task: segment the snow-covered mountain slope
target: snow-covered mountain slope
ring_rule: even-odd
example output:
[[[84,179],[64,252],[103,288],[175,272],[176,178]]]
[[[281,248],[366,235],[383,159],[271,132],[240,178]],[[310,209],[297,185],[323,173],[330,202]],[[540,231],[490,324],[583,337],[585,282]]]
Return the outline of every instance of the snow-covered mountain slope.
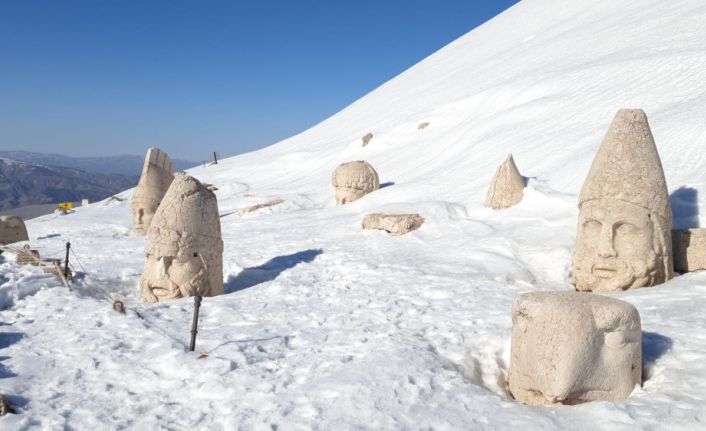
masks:
[[[21,413],[0,419],[2,429],[58,428],[213,429],[706,429],[706,273],[685,274],[657,287],[611,295],[637,305],[643,324],[645,382],[628,400],[551,408],[523,406],[507,399],[503,383],[509,359],[511,300],[524,291],[569,290],[570,252],[575,236],[577,194],[614,112],[626,106],[647,111],[672,193],[677,227],[694,227],[704,218],[700,194],[704,192],[706,85],[706,3],[699,1],[576,1],[525,0],[417,65],[314,128],[271,147],[189,172],[217,188],[225,246],[224,267],[227,295],[204,299],[196,354],[187,352],[192,306],[188,299],[153,306],[140,302],[137,285],[142,270],[144,239],[131,233],[129,200],[98,203],[67,216],[47,216],[29,222],[31,244],[46,256],[61,256],[64,242],[70,240],[77,255],[74,265],[82,273],[69,292],[55,279],[5,258],[0,264],[0,388]],[[335,208],[330,173],[339,163],[359,159],[369,160],[387,186],[351,204]],[[529,184],[522,203],[497,213],[481,206],[493,172],[510,151]],[[359,229],[363,214],[374,211],[419,212],[427,221],[420,229],[401,238]],[[277,198],[286,203],[240,217],[238,209]],[[112,312],[110,298],[125,299],[127,314]],[[363,148],[360,138],[370,131],[376,136]]]

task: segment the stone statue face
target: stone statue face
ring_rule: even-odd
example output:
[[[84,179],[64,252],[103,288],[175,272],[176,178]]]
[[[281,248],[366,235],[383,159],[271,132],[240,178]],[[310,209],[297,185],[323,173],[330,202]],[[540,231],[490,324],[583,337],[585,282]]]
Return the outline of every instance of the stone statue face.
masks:
[[[162,302],[168,300],[197,295],[209,295],[208,288],[208,272],[204,261],[196,251],[189,253],[178,253],[180,256],[160,256],[148,254],[146,258],[144,272],[140,283],[143,297],[149,302]]]
[[[641,328],[639,315],[632,305],[617,300],[587,293],[565,292],[542,292],[528,300],[520,300],[513,308],[513,331],[511,352],[510,389],[515,399],[527,404],[574,404],[596,400],[626,399],[641,379]],[[592,295],[588,298],[580,298],[579,295]]]
[[[648,209],[613,198],[586,201],[580,209],[576,245],[574,252],[574,279],[579,290],[599,291],[620,290],[652,285],[655,277],[658,257],[655,250],[654,223]]]
[[[135,231],[139,233],[144,235],[147,231],[150,224],[156,208],[147,208],[151,205],[143,204],[145,205],[141,205],[132,212],[133,220],[133,227]]]

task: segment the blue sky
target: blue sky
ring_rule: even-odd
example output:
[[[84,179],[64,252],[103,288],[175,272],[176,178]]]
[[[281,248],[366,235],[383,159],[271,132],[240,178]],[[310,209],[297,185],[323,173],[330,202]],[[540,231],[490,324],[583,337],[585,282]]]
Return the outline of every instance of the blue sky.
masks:
[[[226,156],[262,148],[315,125],[455,39],[516,3],[512,0],[474,1],[470,0],[284,0],[217,1],[141,0],[0,0],[0,149],[85,155],[143,154],[148,146],[160,146],[176,158],[203,160],[213,149]]]

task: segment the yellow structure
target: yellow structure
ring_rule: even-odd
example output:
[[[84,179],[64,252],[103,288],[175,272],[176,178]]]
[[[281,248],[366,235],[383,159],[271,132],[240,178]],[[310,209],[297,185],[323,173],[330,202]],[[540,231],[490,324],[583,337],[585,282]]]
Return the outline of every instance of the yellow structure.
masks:
[[[58,204],[57,209],[67,211],[73,210],[73,203],[71,202],[62,202]]]

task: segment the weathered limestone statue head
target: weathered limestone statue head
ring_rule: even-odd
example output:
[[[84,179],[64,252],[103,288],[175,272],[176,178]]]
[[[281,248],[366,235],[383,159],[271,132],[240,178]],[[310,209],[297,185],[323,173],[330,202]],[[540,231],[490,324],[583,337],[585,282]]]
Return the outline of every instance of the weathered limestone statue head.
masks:
[[[579,217],[576,243],[573,254],[573,276],[577,290],[586,291],[601,291],[622,290],[659,284],[671,278],[673,274],[671,244],[672,213],[665,179],[659,156],[644,112],[640,110],[619,110],[615,117],[594,160],[579,197]]]
[[[332,182],[336,190],[336,199],[337,205],[342,205],[356,200],[373,191],[379,189],[379,176],[373,167],[368,163],[364,161],[354,161],[341,164],[334,171],[332,177]]]
[[[495,209],[504,209],[514,206],[522,200],[525,186],[525,180],[519,172],[511,153],[499,167],[493,179],[486,195],[485,206]]]
[[[598,400],[618,400],[628,398],[635,386],[641,384],[642,366],[642,344],[640,315],[633,305],[619,300],[590,293],[576,292],[534,292],[521,295],[514,301],[512,309],[512,323],[511,358],[508,376],[509,391],[516,400],[531,405],[574,404]]]
[[[174,177],[172,161],[165,152],[157,148],[150,148],[147,152],[145,159],[141,176],[133,195],[132,204],[132,218],[133,230],[140,235],[145,235],[149,227],[151,220],[171,183]]]
[[[22,219],[16,216],[0,216],[0,245],[11,244],[17,242],[29,240],[26,227]]]
[[[215,296],[223,293],[222,255],[223,247],[217,201],[215,194],[206,186],[185,173],[178,173],[164,197],[152,220],[147,234],[146,257],[145,265],[140,284],[142,296],[148,302],[158,302],[195,295],[206,296]]]

